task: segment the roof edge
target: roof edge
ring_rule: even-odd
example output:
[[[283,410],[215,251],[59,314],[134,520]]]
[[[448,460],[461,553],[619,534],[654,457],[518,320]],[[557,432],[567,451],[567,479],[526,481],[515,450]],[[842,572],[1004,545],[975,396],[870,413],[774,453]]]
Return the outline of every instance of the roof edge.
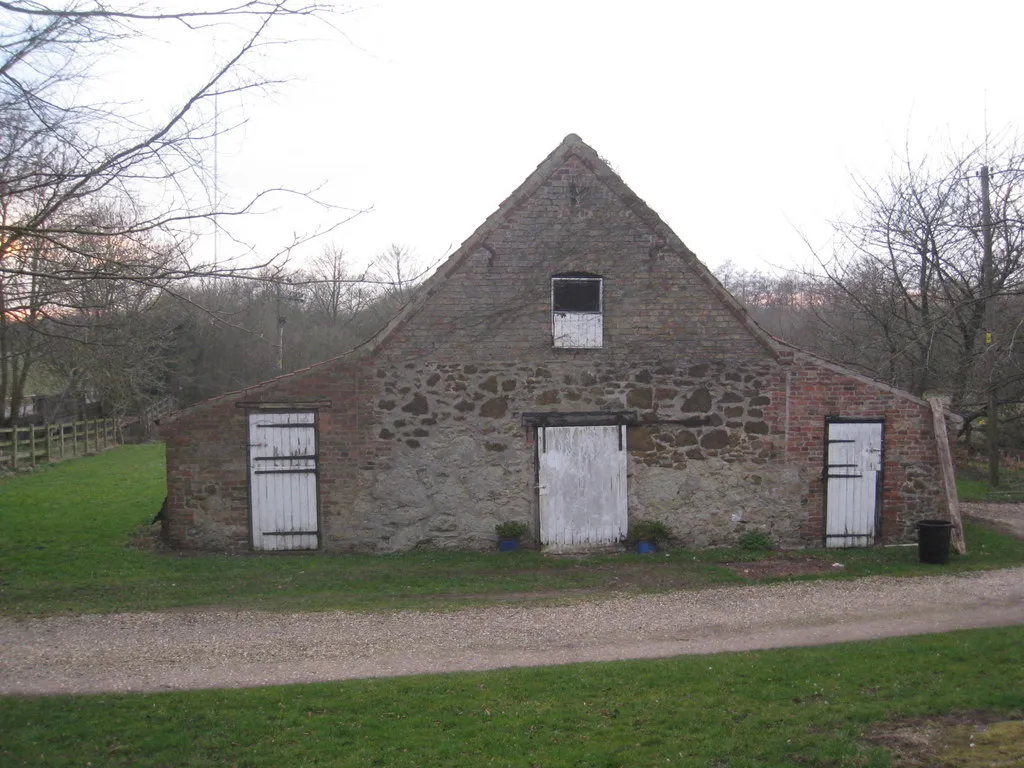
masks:
[[[579,156],[595,175],[604,183],[649,227],[660,235],[667,245],[680,252],[683,259],[694,273],[726,308],[745,328],[751,335],[774,359],[779,360],[780,351],[773,337],[752,318],[746,308],[730,293],[699,258],[658,214],[626,184],[605,159],[573,133],[564,140],[574,140]]]
[[[854,379],[860,382],[897,396],[923,407],[930,408],[930,403],[925,399],[917,396],[907,391],[891,385],[867,375],[846,367],[840,364],[786,342],[778,341],[777,343],[792,350],[795,357],[803,358],[815,365]]]
[[[354,354],[365,356],[373,355],[385,345],[403,325],[415,316],[502,221],[507,212],[534,193],[569,155],[575,155],[604,183],[619,197],[628,208],[681,254],[687,264],[712,293],[774,359],[779,360],[780,352],[777,340],[758,325],[746,310],[652,208],[631,189],[601,156],[576,133],[568,133],[559,144],[451,255],[416,290],[408,302],[377,332],[356,346],[336,356],[310,366],[190,405],[165,417],[160,423],[169,424],[198,408],[265,388],[290,377],[302,376]]]
[[[202,400],[175,411],[155,422],[161,427],[175,423],[178,419],[190,415],[200,409],[220,403],[238,399],[252,393],[289,379],[298,378],[309,375],[326,366],[338,363],[349,357],[355,360],[365,357],[366,353],[363,348],[369,342],[363,342],[338,355],[302,368],[234,390]]]

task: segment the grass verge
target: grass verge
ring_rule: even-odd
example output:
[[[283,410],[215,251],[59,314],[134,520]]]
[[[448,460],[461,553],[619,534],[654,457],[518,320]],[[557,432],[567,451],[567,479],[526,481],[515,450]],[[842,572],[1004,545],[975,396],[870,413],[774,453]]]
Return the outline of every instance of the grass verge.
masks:
[[[1000,486],[995,489],[988,484],[988,472],[986,464],[974,461],[958,470],[956,481],[959,499],[966,502],[989,502],[1019,503],[1024,502],[1024,470],[1014,466],[1005,466],[1001,469]]]
[[[865,741],[864,735],[883,722],[958,712],[988,712],[1008,719],[1024,717],[1024,628],[971,631],[823,647],[669,659],[251,689],[124,695],[0,699],[0,764],[7,766],[292,766],[647,766],[662,765],[727,767],[815,766],[875,768],[891,765],[888,750]]]
[[[323,553],[295,555],[185,555],[130,547],[133,535],[148,524],[162,502],[165,489],[162,445],[126,446],[96,456],[65,462],[33,474],[0,479],[0,611],[12,615],[151,610],[209,605],[291,611],[334,609],[385,610],[404,608],[436,609],[484,602],[589,599],[617,592],[664,591],[746,581],[724,563],[775,556],[738,550],[714,550],[696,553],[679,550],[654,556],[620,555],[551,558],[530,550],[513,553],[415,552],[381,556],[330,555]],[[937,566],[919,565],[914,547],[800,552],[796,557],[820,561],[834,578],[880,574],[912,575],[936,573]],[[968,526],[969,555],[940,568],[943,573],[1024,564],[1024,542],[978,526]],[[829,569],[833,562],[843,563],[843,569]]]

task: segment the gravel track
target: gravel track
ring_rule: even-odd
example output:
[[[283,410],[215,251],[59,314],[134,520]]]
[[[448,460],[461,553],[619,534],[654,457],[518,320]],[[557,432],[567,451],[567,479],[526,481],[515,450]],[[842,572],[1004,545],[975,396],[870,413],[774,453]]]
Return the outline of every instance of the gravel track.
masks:
[[[486,607],[439,614],[407,611],[384,614],[334,612],[291,614],[212,610],[51,617],[35,619],[0,618],[0,695],[147,691],[248,686],[666,656],[817,644],[979,627],[1024,624],[1024,567],[1003,570],[910,578],[872,577],[849,581],[825,581],[722,588],[541,607]]]
[[[960,507],[963,515],[981,520],[989,523],[1009,534],[1024,539],[1024,505],[1016,503],[968,502],[961,502]]]

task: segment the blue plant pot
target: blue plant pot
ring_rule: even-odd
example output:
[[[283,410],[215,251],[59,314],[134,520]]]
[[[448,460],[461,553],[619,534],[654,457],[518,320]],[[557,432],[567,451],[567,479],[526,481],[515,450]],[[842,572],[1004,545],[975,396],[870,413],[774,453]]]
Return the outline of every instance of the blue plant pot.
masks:
[[[655,542],[641,540],[637,542],[637,552],[640,554],[646,554],[655,553],[657,549]]]
[[[499,539],[498,546],[499,551],[504,552],[515,551],[520,549],[520,541],[517,539]]]

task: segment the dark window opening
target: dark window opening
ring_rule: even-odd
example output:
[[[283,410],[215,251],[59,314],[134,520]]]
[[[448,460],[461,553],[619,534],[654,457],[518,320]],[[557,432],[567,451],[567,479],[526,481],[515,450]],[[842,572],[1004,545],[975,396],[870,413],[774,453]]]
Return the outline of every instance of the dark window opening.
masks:
[[[552,307],[555,312],[582,312],[597,313],[601,312],[601,288],[602,280],[598,278],[552,278]]]

